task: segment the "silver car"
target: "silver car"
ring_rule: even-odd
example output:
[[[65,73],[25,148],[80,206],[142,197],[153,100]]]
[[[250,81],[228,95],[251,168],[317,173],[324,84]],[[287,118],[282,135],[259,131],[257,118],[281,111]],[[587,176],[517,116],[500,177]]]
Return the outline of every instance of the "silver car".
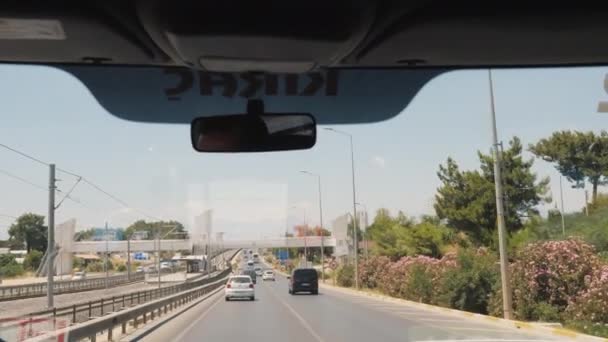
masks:
[[[231,276],[228,280],[225,287],[225,300],[229,301],[233,299],[248,299],[252,301],[255,300],[255,291],[253,282],[251,277],[247,275],[238,275],[234,276]]]

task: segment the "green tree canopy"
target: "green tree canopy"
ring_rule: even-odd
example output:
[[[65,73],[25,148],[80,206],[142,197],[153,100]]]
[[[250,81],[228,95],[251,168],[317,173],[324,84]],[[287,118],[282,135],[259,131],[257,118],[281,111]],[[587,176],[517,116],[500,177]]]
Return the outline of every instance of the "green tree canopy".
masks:
[[[438,217],[447,220],[448,226],[467,233],[475,240],[486,243],[492,240],[495,230],[497,217],[496,212],[494,177],[493,156],[478,152],[480,163],[480,170],[461,171],[455,161],[449,157],[445,165],[440,165],[438,174],[441,184],[437,191],[434,208]],[[525,160],[522,156],[522,146],[519,138],[515,137],[509,142],[509,148],[502,153],[503,186],[505,199],[505,216],[508,231],[516,231],[523,226],[523,218],[537,213],[536,206],[542,202],[550,200],[546,196],[549,179],[545,178],[537,181],[537,175],[532,172],[533,159]]]
[[[570,181],[582,186],[586,180],[592,185],[593,189],[592,201],[595,202],[597,195],[597,190],[598,186],[607,184],[608,180],[608,132],[602,131],[597,135],[593,132],[563,131],[559,131],[553,133],[550,137],[542,139],[535,144],[530,146],[529,150],[538,157],[544,160],[555,164],[557,170]]]
[[[172,230],[173,230],[173,233],[165,238],[168,239],[185,239],[188,237],[186,233],[187,233],[184,227],[180,222],[171,220],[172,221],[159,221],[147,222],[144,220],[138,220],[125,229],[125,237],[131,236],[134,232],[139,231],[146,231],[147,235],[146,239],[151,240],[156,239],[158,233],[162,237],[164,236]]]
[[[372,250],[373,253],[390,257],[396,259],[408,255],[426,255],[434,257],[441,257],[443,248],[451,234],[450,230],[446,227],[440,224],[438,220],[427,216],[423,217],[422,221],[418,223],[412,218],[405,215],[401,212],[395,217],[391,217],[388,209],[379,209],[377,214],[367,233],[369,238],[374,244]]]
[[[25,213],[17,218],[16,222],[11,225],[9,229],[9,241],[13,241],[24,244],[28,252],[28,253],[33,249],[43,252],[46,251],[47,245],[47,228],[44,224],[44,216],[31,213]]]

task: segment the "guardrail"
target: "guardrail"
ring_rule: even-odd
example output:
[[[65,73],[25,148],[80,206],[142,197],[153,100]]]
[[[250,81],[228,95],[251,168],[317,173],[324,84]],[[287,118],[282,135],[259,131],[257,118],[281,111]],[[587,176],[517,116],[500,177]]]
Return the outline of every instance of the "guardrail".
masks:
[[[43,296],[47,295],[47,287],[48,283],[44,282],[36,283],[11,286],[0,286],[0,301],[13,300],[20,299]],[[80,280],[56,281],[53,285],[53,290],[54,294],[61,294],[106,288],[106,277],[95,278]],[[144,273],[132,273],[130,279],[127,274],[108,277],[107,282],[107,287],[113,287],[129,283],[143,281],[144,277]]]
[[[145,304],[125,309],[121,311],[112,313],[104,317],[100,317],[78,325],[73,327],[61,328],[49,333],[38,336],[28,341],[48,341],[49,338],[67,337],[67,341],[78,341],[83,339],[87,339],[92,342],[96,341],[98,335],[107,332],[107,341],[113,341],[115,337],[114,332],[117,327],[121,327],[120,334],[126,334],[127,330],[127,325],[131,322],[134,328],[137,328],[140,322],[144,324],[148,321],[165,314],[172,310],[185,305],[223,286],[230,273],[230,269],[227,269],[217,276],[215,281],[163,298],[158,299]]]
[[[36,297],[46,296],[47,292],[47,282],[36,283],[11,286],[0,286],[0,302],[3,301],[29,298]],[[53,294],[62,294],[101,289],[106,288],[106,281],[105,277],[101,277],[82,280],[55,281],[53,287]],[[130,279],[127,274],[108,277],[108,287],[114,287],[140,281],[144,281],[146,276],[144,273],[132,273]],[[214,258],[227,250],[218,251],[210,257]],[[201,277],[193,278],[197,280],[204,276],[203,274]]]
[[[78,324],[103,316],[167,297],[176,295],[215,282],[219,279],[224,279],[232,270],[228,268],[222,271],[210,274],[211,277],[207,278],[192,280],[176,285],[141,291],[136,291],[117,296],[107,297],[98,300],[85,302],[63,307],[57,307],[52,309],[34,312],[28,314],[18,320],[18,324],[27,331],[29,325],[34,324],[42,318],[50,318],[54,322],[57,318],[61,319],[70,325]],[[240,252],[237,250],[227,259],[231,260]]]

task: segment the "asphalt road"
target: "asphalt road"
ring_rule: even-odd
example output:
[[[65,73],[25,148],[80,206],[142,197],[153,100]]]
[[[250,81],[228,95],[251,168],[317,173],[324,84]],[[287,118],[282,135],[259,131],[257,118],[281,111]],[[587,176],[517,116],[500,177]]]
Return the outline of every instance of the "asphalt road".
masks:
[[[558,340],[553,336],[532,335],[519,330],[481,322],[394,303],[383,302],[377,299],[347,294],[331,289],[321,288],[319,295],[289,295],[287,291],[287,279],[277,274],[277,282],[264,282],[260,279],[256,287],[256,298],[255,302],[243,301],[224,302],[223,290],[195,307],[161,326],[142,340],[153,341],[165,340],[195,342],[202,341],[287,341],[291,342],[310,341],[450,341],[488,342],[493,341],[516,342],[551,340]]]

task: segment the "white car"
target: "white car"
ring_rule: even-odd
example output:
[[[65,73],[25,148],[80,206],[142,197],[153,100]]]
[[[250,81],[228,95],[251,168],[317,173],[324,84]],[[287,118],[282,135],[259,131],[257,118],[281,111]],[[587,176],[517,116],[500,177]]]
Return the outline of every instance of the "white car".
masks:
[[[265,270],[262,276],[262,280],[264,281],[269,280],[275,281],[275,275],[273,271],[271,270]]]
[[[238,275],[234,276],[231,276],[228,280],[225,287],[225,300],[228,301],[232,299],[248,299],[254,302],[255,298],[255,291],[253,282],[251,277],[247,275]]]
[[[253,260],[248,260],[247,263],[248,266],[253,266],[254,264]]]
[[[263,272],[261,268],[260,267],[256,267],[255,269],[254,267],[254,270],[257,276],[262,276],[263,274]]]
[[[72,277],[72,280],[85,280],[86,278],[86,272],[82,271],[80,272],[75,272]]]

